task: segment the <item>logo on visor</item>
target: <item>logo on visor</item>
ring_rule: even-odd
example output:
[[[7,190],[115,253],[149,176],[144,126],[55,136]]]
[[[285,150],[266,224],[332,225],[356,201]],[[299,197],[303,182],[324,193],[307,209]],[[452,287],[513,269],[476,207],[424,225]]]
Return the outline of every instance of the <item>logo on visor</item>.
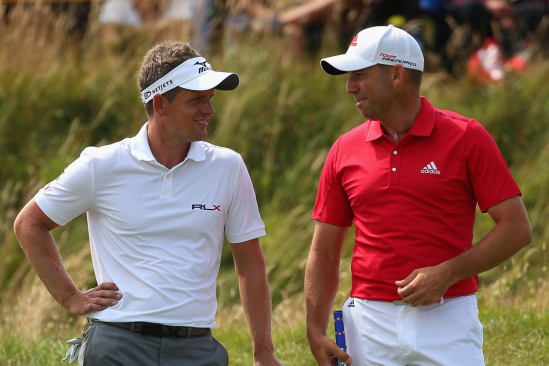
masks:
[[[206,62],[208,61],[200,62],[197,61],[193,66],[199,65],[199,74],[203,72],[208,70],[212,70],[211,66]]]
[[[145,93],[144,96],[145,100],[146,99],[152,94],[161,93],[163,89],[167,87],[168,86],[173,84],[173,80],[170,79],[164,83],[158,86],[154,89]]]
[[[357,41],[358,35],[359,34],[355,35],[350,44],[350,46],[357,46]]]

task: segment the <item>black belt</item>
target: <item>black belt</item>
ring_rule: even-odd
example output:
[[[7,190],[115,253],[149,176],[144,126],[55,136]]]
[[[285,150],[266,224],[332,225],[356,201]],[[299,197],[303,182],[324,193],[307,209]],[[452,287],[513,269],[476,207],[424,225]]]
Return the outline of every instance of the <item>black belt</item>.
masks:
[[[211,333],[211,329],[207,328],[199,328],[180,326],[172,326],[154,323],[142,322],[103,322],[95,319],[91,319],[91,324],[103,324],[123,329],[143,335],[147,335],[159,337],[195,338],[212,334]]]

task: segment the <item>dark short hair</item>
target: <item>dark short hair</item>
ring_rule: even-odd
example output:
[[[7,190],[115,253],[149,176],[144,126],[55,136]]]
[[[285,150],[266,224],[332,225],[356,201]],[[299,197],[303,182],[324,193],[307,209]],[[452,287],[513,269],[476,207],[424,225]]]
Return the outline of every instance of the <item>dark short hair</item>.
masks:
[[[167,74],[181,64],[189,59],[202,56],[187,42],[164,41],[155,44],[145,55],[140,69],[137,75],[137,79],[140,93],[155,82]],[[175,98],[180,91],[180,88],[175,88],[163,94],[170,102]],[[150,116],[154,115],[153,101],[151,100],[144,105],[147,115]]]
[[[414,69],[406,68],[406,73],[408,73],[411,83],[419,89],[420,85],[421,85],[423,72]],[[394,67],[390,65],[378,64],[377,64],[381,69],[381,70],[384,74],[388,73],[390,67]]]

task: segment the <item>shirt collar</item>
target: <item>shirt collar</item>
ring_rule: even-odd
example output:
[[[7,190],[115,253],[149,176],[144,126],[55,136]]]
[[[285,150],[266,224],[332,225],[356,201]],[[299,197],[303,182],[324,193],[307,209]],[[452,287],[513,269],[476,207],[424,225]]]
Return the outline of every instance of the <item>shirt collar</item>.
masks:
[[[133,137],[130,144],[131,148],[131,153],[136,159],[144,161],[156,161],[156,160],[150,149],[148,141],[147,132],[148,121],[142,127],[136,136]],[[200,140],[195,142],[191,142],[187,158],[196,161],[200,161],[205,160],[206,156],[205,155],[204,149]]]
[[[435,124],[436,110],[425,97],[421,97],[422,102],[422,106],[414,124],[412,128],[409,132],[409,134],[417,136],[430,136]],[[383,136],[384,134],[379,121],[370,121],[369,129],[367,132],[366,143],[377,139]]]

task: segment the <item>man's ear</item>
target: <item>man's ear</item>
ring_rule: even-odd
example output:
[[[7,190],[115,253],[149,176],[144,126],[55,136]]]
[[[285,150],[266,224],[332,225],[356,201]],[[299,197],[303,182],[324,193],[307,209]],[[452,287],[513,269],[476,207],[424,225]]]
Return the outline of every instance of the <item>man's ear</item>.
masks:
[[[153,103],[153,108],[155,112],[156,113],[161,116],[165,116],[167,111],[166,110],[167,107],[169,107],[169,103],[165,97],[164,97],[160,94],[155,94],[152,99]]]
[[[392,81],[393,86],[397,86],[404,81],[406,71],[404,67],[402,65],[398,64],[393,67],[391,76],[392,78],[391,83]]]

